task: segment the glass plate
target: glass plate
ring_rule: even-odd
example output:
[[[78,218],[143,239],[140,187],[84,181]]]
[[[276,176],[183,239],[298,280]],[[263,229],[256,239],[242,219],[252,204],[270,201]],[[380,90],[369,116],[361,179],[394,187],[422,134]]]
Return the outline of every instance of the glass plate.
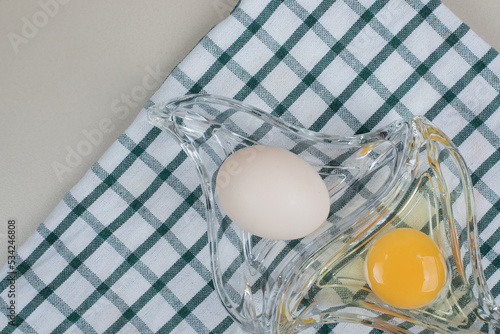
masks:
[[[489,326],[499,327],[499,312],[486,283],[481,265],[471,180],[466,166],[458,150],[444,134],[425,118],[415,117],[409,122],[398,121],[371,133],[347,137],[317,133],[293,126],[261,110],[228,98],[206,95],[189,95],[150,107],[147,114],[151,123],[171,133],[195,164],[200,177],[205,200],[212,269],[215,288],[229,314],[246,331],[254,333],[296,333],[312,326],[340,322],[360,323],[394,333],[406,333],[423,328],[442,333],[460,332],[467,333],[488,331]],[[263,239],[244,231],[231,221],[220,206],[215,189],[215,180],[219,168],[226,157],[241,148],[259,144],[282,147],[298,155],[309,163],[321,177],[329,190],[331,207],[329,217],[319,229],[302,239],[286,241]],[[379,236],[397,228],[412,228],[423,232],[433,240],[445,258],[447,273],[444,286],[435,300],[423,307],[412,309],[401,309],[385,303],[372,291],[365,276],[365,259],[368,249]]]

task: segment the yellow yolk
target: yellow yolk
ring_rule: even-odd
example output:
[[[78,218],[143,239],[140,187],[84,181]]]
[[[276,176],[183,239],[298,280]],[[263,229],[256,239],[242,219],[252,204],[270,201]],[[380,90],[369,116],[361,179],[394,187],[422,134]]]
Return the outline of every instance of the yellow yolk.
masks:
[[[390,231],[378,238],[369,249],[365,262],[367,279],[372,290],[378,297],[388,304],[398,308],[409,309],[425,306],[434,300],[444,285],[446,274],[446,266],[444,258],[439,249],[430,237],[419,231],[408,228],[401,228]]]

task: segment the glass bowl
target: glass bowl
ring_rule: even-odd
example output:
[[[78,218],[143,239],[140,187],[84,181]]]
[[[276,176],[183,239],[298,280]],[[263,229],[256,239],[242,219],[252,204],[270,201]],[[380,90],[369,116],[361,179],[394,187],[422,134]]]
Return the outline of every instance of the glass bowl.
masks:
[[[314,132],[291,125],[261,110],[232,99],[208,95],[189,95],[149,107],[148,116],[151,123],[169,132],[196,165],[204,194],[212,270],[215,288],[223,304],[233,319],[245,330],[252,333],[296,333],[313,326],[340,322],[359,323],[393,333],[409,333],[422,328],[443,333],[487,332],[489,328],[499,328],[499,313],[482,270],[471,180],[463,159],[455,146],[437,127],[423,117],[414,117],[410,122],[398,121],[371,133],[345,137]],[[223,212],[215,190],[215,180],[221,163],[234,151],[253,145],[269,145],[284,148],[298,155],[310,164],[322,178],[329,191],[331,207],[328,219],[312,234],[298,240],[273,240],[260,238],[241,229]],[[387,304],[372,291],[365,275],[365,258],[370,247],[379,236],[397,228],[412,228],[427,234],[438,247],[446,262],[446,276],[444,286],[430,304],[415,309],[402,309]]]

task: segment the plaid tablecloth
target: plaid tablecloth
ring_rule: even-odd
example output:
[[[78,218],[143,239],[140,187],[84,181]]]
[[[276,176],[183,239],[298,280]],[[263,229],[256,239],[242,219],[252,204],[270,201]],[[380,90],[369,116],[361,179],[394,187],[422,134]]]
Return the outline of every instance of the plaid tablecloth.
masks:
[[[438,125],[458,146],[471,170],[474,183],[484,269],[494,295],[499,296],[500,269],[500,216],[500,112],[500,60],[498,54],[437,0],[243,0],[231,16],[212,30],[175,69],[148,104],[158,103],[180,95],[203,92],[231,97],[259,107],[293,124],[317,131],[347,135],[366,132],[400,118],[408,120],[414,115],[424,115]],[[6,265],[0,270],[0,332],[5,333],[169,333],[234,333],[240,331],[224,310],[215,293],[209,267],[209,254],[201,188],[192,163],[168,134],[150,125],[143,110],[135,121],[69,193],[19,251],[14,269]],[[372,328],[342,324],[312,329],[306,332],[376,333]],[[9,308],[14,300],[16,320],[9,325]],[[15,297],[8,295],[14,285]]]

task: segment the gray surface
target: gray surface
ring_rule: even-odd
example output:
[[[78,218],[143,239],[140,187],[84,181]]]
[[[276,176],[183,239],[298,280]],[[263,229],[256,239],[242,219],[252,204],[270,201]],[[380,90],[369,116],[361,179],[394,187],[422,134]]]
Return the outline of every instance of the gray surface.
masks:
[[[0,84],[0,140],[3,144],[0,148],[0,253],[0,264],[5,261],[7,254],[5,244],[8,218],[17,221],[17,246],[21,245],[44,220],[65,194],[128,126],[146,101],[172,69],[210,28],[228,15],[236,0],[152,0],[141,2],[131,0],[83,1],[51,0],[33,1],[0,0]],[[500,49],[500,23],[497,19],[500,9],[499,0],[447,0],[443,1],[489,43]],[[67,162],[68,156],[80,150],[80,159],[73,157]],[[39,3],[59,4],[44,9]]]
[[[171,70],[210,29],[227,15],[235,0],[150,0],[146,2],[130,0],[100,0],[70,1],[65,5],[50,0],[30,1],[0,0],[0,140],[3,144],[0,148],[0,263],[4,263],[7,255],[6,236],[8,218],[17,220],[17,246],[21,245],[45,219],[66,193],[129,125],[147,100],[161,84]],[[66,162],[69,152],[79,150],[86,155],[79,154],[81,160],[74,157],[70,159],[71,166]],[[58,3],[44,10],[39,3]],[[33,23],[39,23],[35,30],[28,30]],[[93,134],[93,143],[89,144],[88,135]],[[57,175],[54,169],[65,170]]]
[[[466,23],[482,38],[492,46],[498,50],[500,50],[500,22],[499,18],[500,14],[500,0],[442,0],[443,3],[449,8],[461,19]]]

